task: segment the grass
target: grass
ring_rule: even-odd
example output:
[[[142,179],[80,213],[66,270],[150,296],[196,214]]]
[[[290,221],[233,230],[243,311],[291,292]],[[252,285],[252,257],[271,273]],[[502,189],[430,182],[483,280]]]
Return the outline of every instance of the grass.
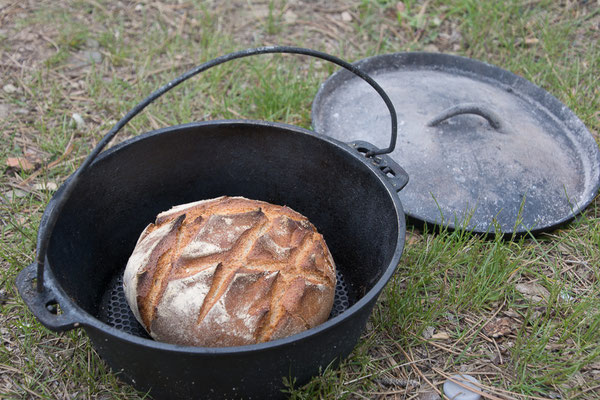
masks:
[[[282,1],[194,3],[81,1],[0,5],[0,66],[4,83],[19,87],[15,93],[0,89],[0,104],[11,110],[0,122],[0,163],[13,156],[41,160],[33,170],[5,169],[0,181],[0,313],[0,398],[144,398],[107,369],[81,330],[57,334],[44,329],[26,308],[13,287],[16,274],[33,260],[38,224],[53,191],[43,190],[41,184],[61,184],[104,133],[140,99],[184,70],[216,56],[246,47],[278,43],[316,48],[352,61],[376,54],[419,50],[450,52],[487,61],[514,72],[545,88],[574,111],[598,140],[600,99],[598,91],[600,63],[600,13],[595,2],[435,0],[425,1],[351,0],[330,3],[307,4],[300,9],[295,3]],[[395,276],[385,289],[353,354],[337,369],[329,368],[303,387],[289,381],[291,399],[334,398],[414,398],[425,393],[439,391],[447,375],[465,371],[478,378],[492,395],[502,398],[600,398],[600,213],[596,199],[583,215],[568,226],[535,238],[486,240],[463,231],[408,230],[406,248]],[[298,56],[260,56],[227,64],[202,74],[157,101],[125,128],[116,142],[152,129],[196,120],[245,118],[279,121],[309,128],[311,103],[320,83],[336,68],[325,63]],[[74,63],[84,51],[99,51],[102,61],[74,67]],[[508,333],[495,337],[489,324],[501,320],[510,325]],[[86,124],[82,130],[72,122],[73,113],[81,114]],[[298,18],[285,20],[290,11]],[[543,295],[531,296],[532,287]]]

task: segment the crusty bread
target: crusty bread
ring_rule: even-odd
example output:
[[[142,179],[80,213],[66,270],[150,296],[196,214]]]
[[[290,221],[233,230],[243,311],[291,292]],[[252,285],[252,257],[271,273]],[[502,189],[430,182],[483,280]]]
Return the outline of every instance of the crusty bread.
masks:
[[[180,205],[158,215],[154,224],[150,224],[142,233],[128,262],[124,276],[124,289],[127,300],[137,319],[155,340],[184,345],[219,347],[245,345],[282,338],[313,327],[327,320],[332,307],[336,282],[335,265],[323,237],[305,217],[289,208],[239,197],[221,197],[215,199]]]

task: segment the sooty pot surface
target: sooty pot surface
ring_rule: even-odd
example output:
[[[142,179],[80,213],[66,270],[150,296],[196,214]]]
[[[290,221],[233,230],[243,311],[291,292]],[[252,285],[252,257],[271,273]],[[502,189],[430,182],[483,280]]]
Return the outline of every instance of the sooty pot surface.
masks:
[[[47,279],[58,290],[63,309],[71,303],[99,354],[121,378],[157,398],[221,397],[265,398],[282,396],[283,377],[295,378],[298,385],[350,353],[357,341],[380,291],[390,278],[402,252],[405,230],[404,215],[396,193],[386,181],[386,177],[361,154],[350,146],[300,128],[274,123],[242,121],[222,121],[189,124],[155,131],[130,140],[103,153],[85,173],[59,216],[48,248]],[[348,310],[318,327],[291,337],[258,345],[213,349],[178,346],[157,342],[125,333],[100,321],[102,297],[116,274],[121,273],[142,230],[158,213],[175,205],[224,195],[240,196],[288,206],[308,217],[324,236],[338,268],[346,280],[350,302]]]

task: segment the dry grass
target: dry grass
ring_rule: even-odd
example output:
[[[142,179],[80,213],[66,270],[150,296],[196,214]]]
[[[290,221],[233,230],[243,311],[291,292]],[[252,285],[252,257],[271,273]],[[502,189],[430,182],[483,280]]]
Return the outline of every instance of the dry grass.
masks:
[[[0,160],[2,164],[0,224],[2,242],[0,268],[0,398],[136,398],[140,395],[109,372],[81,330],[58,335],[44,329],[26,309],[13,287],[16,274],[34,259],[36,227],[53,191],[61,184],[104,133],[137,101],[178,73],[212,57],[249,46],[280,44],[310,47],[353,60],[376,54],[410,50],[451,52],[488,61],[515,72],[545,88],[574,110],[598,140],[600,105],[598,73],[600,67],[600,1],[404,1],[367,0],[357,1],[145,1],[141,2],[86,0],[65,2],[0,0]],[[303,387],[292,390],[291,398],[411,399],[441,396],[441,384],[452,374],[463,371],[479,378],[487,398],[545,399],[550,398],[600,398],[600,279],[600,216],[598,198],[580,219],[563,229],[538,237],[509,242],[482,239],[463,233],[408,231],[406,249],[397,273],[380,300],[354,354],[338,370],[328,370]],[[282,57],[243,64],[243,68],[226,67],[190,83],[133,121],[119,140],[156,128],[196,120],[223,118],[247,118],[277,120],[309,127],[310,105],[318,86],[335,68],[323,63]],[[72,114],[79,114],[86,125],[77,127]],[[266,82],[260,71],[267,70],[274,83]],[[10,159],[21,161],[10,167]]]

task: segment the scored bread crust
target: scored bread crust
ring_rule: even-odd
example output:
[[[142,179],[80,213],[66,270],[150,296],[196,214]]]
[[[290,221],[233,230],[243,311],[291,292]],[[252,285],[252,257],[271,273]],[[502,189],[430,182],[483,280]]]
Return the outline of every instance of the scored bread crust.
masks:
[[[215,347],[237,346],[263,342],[289,336],[313,327],[326,321],[332,308],[336,282],[335,265],[325,241],[307,218],[287,207],[244,198],[224,197],[181,205],[159,214],[154,224],[150,224],[142,233],[127,264],[123,278],[126,298],[136,318],[154,339],[166,342],[184,345]]]

